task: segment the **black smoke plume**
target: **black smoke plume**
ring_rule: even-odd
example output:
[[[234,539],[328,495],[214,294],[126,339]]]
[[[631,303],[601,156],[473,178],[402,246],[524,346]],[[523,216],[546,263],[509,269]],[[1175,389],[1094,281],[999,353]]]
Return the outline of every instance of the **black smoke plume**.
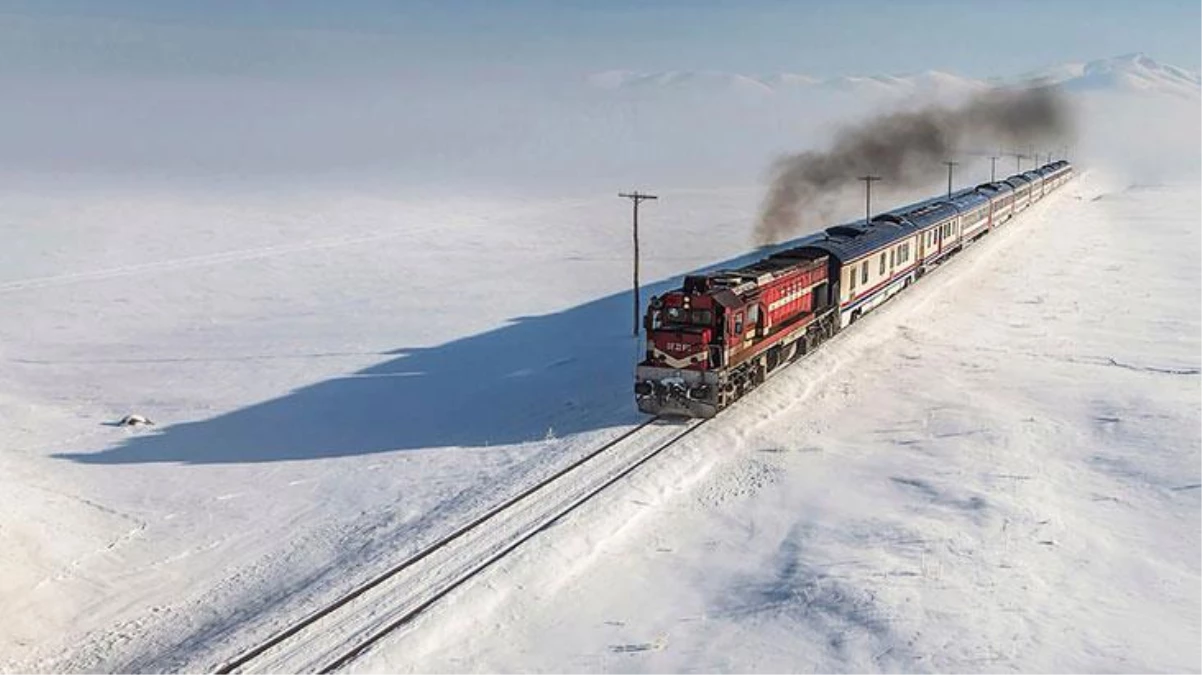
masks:
[[[1035,86],[1021,89],[998,88],[979,93],[957,108],[932,106],[920,110],[896,112],[837,131],[833,146],[825,152],[814,151],[785,156],[773,164],[772,182],[762,208],[756,234],[761,243],[777,242],[804,226],[817,226],[816,220],[827,216],[833,200],[855,186],[858,176],[869,174],[881,176],[891,190],[914,188],[933,181],[946,169],[943,164],[967,147],[1026,147],[1030,144],[1061,140],[1072,134],[1072,115],[1060,92],[1052,87]]]

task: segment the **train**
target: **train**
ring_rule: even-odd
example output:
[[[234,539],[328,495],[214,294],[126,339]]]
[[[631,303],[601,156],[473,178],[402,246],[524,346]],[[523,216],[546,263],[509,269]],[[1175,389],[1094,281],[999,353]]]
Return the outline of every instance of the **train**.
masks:
[[[1073,177],[1073,166],[1063,159],[1005,178],[889,211],[866,220],[838,225],[798,240],[789,247],[741,268],[685,276],[680,287],[652,298],[644,316],[645,356],[636,366],[634,390],[638,410],[656,416],[706,418],[714,416],[780,371],[897,294],[958,252],[1029,208]]]

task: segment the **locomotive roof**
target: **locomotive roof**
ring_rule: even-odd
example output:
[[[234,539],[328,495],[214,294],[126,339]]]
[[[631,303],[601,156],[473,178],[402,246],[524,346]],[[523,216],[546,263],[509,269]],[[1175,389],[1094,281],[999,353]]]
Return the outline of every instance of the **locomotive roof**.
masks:
[[[707,287],[715,290],[715,298],[722,303],[723,292],[728,292],[732,298],[747,290],[754,289],[757,283],[764,283],[782,273],[794,268],[802,267],[806,263],[812,263],[812,267],[826,265],[823,254],[809,250],[803,245],[774,253],[767,257],[735,269],[722,269],[703,276],[709,279]]]

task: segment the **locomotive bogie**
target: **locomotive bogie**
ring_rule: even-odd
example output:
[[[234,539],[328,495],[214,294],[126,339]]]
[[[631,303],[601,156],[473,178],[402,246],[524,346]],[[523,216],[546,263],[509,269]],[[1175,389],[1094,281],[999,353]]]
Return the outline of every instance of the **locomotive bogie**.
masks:
[[[713,417],[718,412],[726,379],[720,371],[687,370],[667,367],[639,365],[636,370],[636,382],[635,386],[636,402],[640,411],[650,414],[668,416],[701,417]]]

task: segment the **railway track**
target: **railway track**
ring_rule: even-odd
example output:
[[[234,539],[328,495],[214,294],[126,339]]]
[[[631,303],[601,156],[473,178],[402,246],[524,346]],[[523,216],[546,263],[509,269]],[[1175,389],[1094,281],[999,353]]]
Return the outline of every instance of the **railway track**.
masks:
[[[383,639],[406,626],[440,600],[573,510],[702,426],[707,420],[672,423],[656,417],[636,426],[527,489],[492,508],[470,522],[261,643],[216,667],[216,674],[251,672],[306,672],[329,673],[345,667]]]
[[[332,673],[348,665],[379,642],[413,621],[438,601],[604,490],[714,418],[672,424],[657,416],[621,434],[520,493],[499,504],[443,538],[282,631],[215,668],[218,674],[249,672],[305,672]],[[827,342],[836,342],[845,337],[845,331],[839,331]],[[796,361],[808,360],[809,353]]]

